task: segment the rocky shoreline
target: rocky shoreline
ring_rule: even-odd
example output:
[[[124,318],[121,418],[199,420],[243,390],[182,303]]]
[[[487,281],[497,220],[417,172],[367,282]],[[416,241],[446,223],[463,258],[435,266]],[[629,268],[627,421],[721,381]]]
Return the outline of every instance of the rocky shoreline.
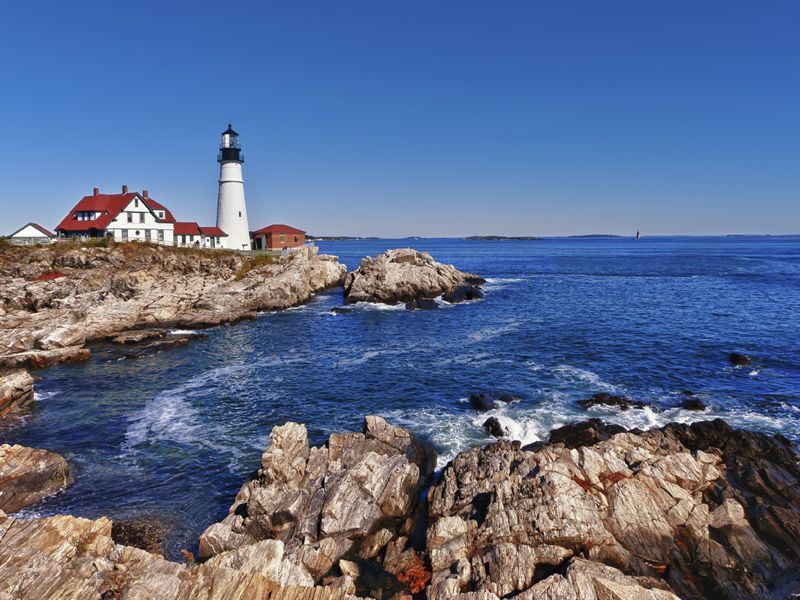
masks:
[[[132,357],[181,345],[202,336],[169,334],[171,328],[200,328],[254,318],[259,311],[282,310],[308,301],[315,293],[341,284],[347,270],[334,256],[320,255],[316,247],[307,247],[283,257],[251,256],[229,252],[171,248],[142,244],[126,244],[103,247],[85,247],[61,243],[47,247],[7,247],[0,250],[0,415],[22,407],[33,399],[32,378],[25,370],[88,359],[92,353],[87,344],[108,339],[123,345],[140,344],[123,352]]]
[[[201,537],[199,562],[176,564],[144,549],[127,546],[106,518],[91,520],[68,516],[20,519],[0,513],[0,594],[23,598],[41,597],[42,590],[58,591],[59,597],[190,598],[347,598],[351,597],[495,600],[501,598],[552,599],[784,598],[800,592],[800,458],[790,443],[782,437],[733,429],[721,420],[667,426],[647,431],[626,431],[592,419],[553,430],[548,441],[526,446],[506,440],[460,452],[440,473],[434,473],[435,452],[426,442],[378,417],[366,417],[363,432],[332,434],[324,446],[310,447],[305,426],[292,422],[274,428],[257,475],[241,488],[225,520],[208,527]]]

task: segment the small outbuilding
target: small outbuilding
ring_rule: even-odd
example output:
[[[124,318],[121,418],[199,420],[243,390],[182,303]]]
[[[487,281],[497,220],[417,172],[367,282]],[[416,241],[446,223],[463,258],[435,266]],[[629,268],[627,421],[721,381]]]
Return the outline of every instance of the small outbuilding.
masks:
[[[288,248],[304,247],[306,240],[305,231],[283,224],[273,224],[255,231],[252,235],[252,246],[254,250],[282,250]]]
[[[16,231],[9,236],[9,242],[22,245],[39,244],[48,244],[54,242],[57,235],[38,224],[31,222]]]

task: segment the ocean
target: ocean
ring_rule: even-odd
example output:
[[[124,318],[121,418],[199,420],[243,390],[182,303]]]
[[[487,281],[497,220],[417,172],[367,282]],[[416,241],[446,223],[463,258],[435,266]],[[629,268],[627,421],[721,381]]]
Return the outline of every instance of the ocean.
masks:
[[[491,441],[481,424],[495,415],[513,437],[526,443],[545,439],[552,428],[583,418],[598,417],[633,428],[722,417],[735,425],[782,434],[800,442],[800,237],[659,237],[655,238],[573,238],[518,241],[477,241],[454,239],[369,240],[319,243],[322,252],[336,254],[352,270],[362,258],[391,248],[411,246],[487,279],[485,299],[421,312],[364,303],[341,315],[330,310],[342,304],[341,288],[321,294],[306,305],[278,313],[264,313],[255,321],[207,329],[208,339],[140,359],[123,359],[109,345],[97,345],[89,362],[55,367],[40,372],[36,408],[21,425],[0,428],[0,441],[51,449],[64,455],[73,467],[75,485],[23,514],[69,513],[77,516],[123,518],[144,514],[161,516],[173,525],[166,550],[175,558],[181,548],[194,549],[201,530],[224,517],[239,487],[256,472],[272,426],[289,421],[306,423],[312,442],[321,444],[331,431],[360,430],[364,415],[378,414],[429,439],[438,448],[440,467],[462,449]],[[645,409],[581,408],[577,402],[603,390],[651,404]],[[477,392],[515,395],[519,401],[478,413],[466,399]],[[676,408],[689,392],[709,406],[703,413]],[[735,368],[727,358],[734,351],[752,355],[752,365]]]

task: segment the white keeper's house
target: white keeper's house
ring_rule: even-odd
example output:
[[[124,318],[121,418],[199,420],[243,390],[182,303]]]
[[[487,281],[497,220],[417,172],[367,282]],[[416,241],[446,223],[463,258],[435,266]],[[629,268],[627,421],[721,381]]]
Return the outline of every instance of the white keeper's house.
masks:
[[[95,188],[92,195],[83,197],[55,228],[60,238],[99,238],[112,237],[116,242],[137,241],[146,241],[167,245],[173,245],[175,219],[168,209],[150,197],[146,189],[141,193],[128,191],[128,187],[123,184],[121,194],[101,194],[99,188]]]
[[[57,235],[38,224],[32,222],[27,224],[8,236],[10,241],[15,244],[27,245],[32,244],[46,244],[54,242]]]

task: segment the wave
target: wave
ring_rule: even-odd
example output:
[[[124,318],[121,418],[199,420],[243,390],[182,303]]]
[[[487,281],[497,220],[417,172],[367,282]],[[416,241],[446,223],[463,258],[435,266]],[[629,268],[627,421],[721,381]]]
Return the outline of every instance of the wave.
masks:
[[[34,400],[38,402],[48,400],[53,397],[59,395],[60,392],[56,390],[48,391],[41,391],[34,389]]]
[[[604,381],[598,374],[590,370],[577,367],[567,364],[561,364],[554,367],[552,370],[556,377],[573,381],[577,381],[590,384],[595,387],[608,391],[619,391],[620,387]]]
[[[510,321],[503,325],[492,327],[486,327],[470,333],[468,335],[469,339],[476,342],[483,342],[518,330],[522,322],[523,321]]]

